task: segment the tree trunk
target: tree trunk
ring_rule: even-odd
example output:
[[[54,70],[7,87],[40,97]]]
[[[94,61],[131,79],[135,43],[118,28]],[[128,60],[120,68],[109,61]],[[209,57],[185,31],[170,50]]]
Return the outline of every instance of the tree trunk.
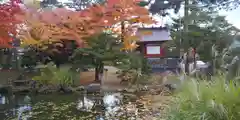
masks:
[[[4,53],[3,49],[0,49],[0,60],[1,68],[3,65],[4,57]]]
[[[184,32],[186,36],[185,37],[185,41],[189,42],[188,41],[188,34],[187,36],[188,30],[188,23],[189,19],[188,21],[189,12],[188,14],[189,10],[189,0],[185,0],[184,11]],[[187,60],[186,58],[185,69],[185,73],[188,74],[189,72],[189,68],[188,70],[189,66],[188,53],[188,49],[187,52],[186,56]]]
[[[187,51],[186,55],[185,66],[185,72],[187,76],[189,73],[189,60],[188,56],[189,56]]]
[[[98,78],[99,74],[99,70],[97,65],[95,68],[95,81],[98,81],[99,80],[99,76]]]
[[[97,64],[95,68],[95,81],[100,82],[101,82],[102,77],[101,77],[103,74],[104,65],[102,61],[97,61],[96,60]]]
[[[194,69],[196,69],[196,48],[194,46],[193,50],[194,48],[193,59],[194,65]]]
[[[100,83],[102,83],[104,70],[104,66],[103,62],[100,62],[100,66],[99,70],[100,68],[99,72],[100,70],[99,75],[99,79]]]
[[[121,23],[121,42],[125,41],[124,40],[124,36],[125,38],[124,34],[125,36],[125,25],[123,20]]]

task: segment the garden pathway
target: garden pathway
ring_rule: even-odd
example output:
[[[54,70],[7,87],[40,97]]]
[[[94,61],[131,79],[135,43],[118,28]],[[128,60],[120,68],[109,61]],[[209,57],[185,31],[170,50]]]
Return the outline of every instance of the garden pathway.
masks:
[[[116,73],[119,69],[115,68],[117,67],[109,66],[105,66],[104,68],[108,70],[103,72],[105,73],[104,74],[102,84],[102,89],[103,89],[107,91],[116,91],[116,90],[124,88],[124,86],[120,84],[120,80],[121,79],[117,78],[117,74]],[[95,72],[93,71],[86,71],[88,72],[84,72],[80,73],[80,77],[79,84],[82,85],[90,85],[88,84],[94,83],[95,75],[94,76]]]

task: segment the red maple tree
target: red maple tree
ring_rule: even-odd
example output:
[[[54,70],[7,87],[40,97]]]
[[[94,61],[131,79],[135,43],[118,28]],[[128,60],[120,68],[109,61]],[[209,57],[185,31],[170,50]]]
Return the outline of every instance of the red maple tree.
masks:
[[[4,47],[4,48],[8,47],[12,47],[11,43],[12,41],[12,37],[10,36],[16,36],[17,32],[17,25],[22,21],[17,20],[15,17],[15,15],[23,13],[22,12],[22,11],[19,4],[20,2],[20,0],[9,0],[11,1],[1,4],[0,5],[0,47]]]
[[[19,18],[23,20],[24,24],[28,27],[26,30],[22,30],[21,38],[24,43],[29,44],[42,45],[43,42],[59,41],[66,40],[74,40],[78,43],[79,47],[83,47],[86,43],[84,38],[95,34],[111,28],[115,28],[119,26],[118,24],[122,22],[126,22],[124,33],[124,37],[123,41],[125,49],[130,49],[133,47],[135,47],[134,42],[136,38],[133,34],[134,32],[133,30],[138,23],[142,23],[149,24],[153,23],[148,11],[146,8],[138,6],[136,0],[116,0],[112,1],[108,0],[106,4],[95,4],[84,10],[80,11],[74,11],[68,10],[64,8],[59,8],[51,10],[35,11],[34,14],[32,13],[25,12],[25,14]]]

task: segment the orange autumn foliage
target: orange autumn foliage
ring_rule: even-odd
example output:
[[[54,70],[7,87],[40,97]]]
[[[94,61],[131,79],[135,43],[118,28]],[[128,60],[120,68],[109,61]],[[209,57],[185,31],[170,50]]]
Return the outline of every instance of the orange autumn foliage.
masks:
[[[111,23],[116,23],[122,21],[129,21],[136,22],[140,23],[143,22],[146,24],[152,24],[153,22],[150,16],[149,15],[148,9],[140,6],[137,3],[139,2],[135,0],[108,0],[105,6],[106,6],[106,8],[105,19],[106,19]]]
[[[79,11],[73,11],[62,8],[58,8],[53,10],[46,10],[39,12],[35,12],[35,15],[31,12],[26,12],[25,16],[19,16],[20,19],[24,20],[27,29],[22,31],[21,37],[24,42],[28,44],[40,44],[47,41],[72,40],[76,40],[79,45],[82,46],[84,45],[84,38],[92,35],[96,33],[102,32],[107,29],[109,29],[119,35],[123,35],[125,36],[123,41],[125,49],[131,49],[135,47],[133,43],[138,38],[134,36],[134,32],[138,27],[140,23],[148,24],[152,24],[153,22],[151,18],[147,9],[137,5],[135,0],[114,0],[114,2],[110,0],[103,5],[93,5],[85,10]],[[119,31],[119,25],[120,21],[125,23],[124,31]]]
[[[22,30],[21,37],[25,43],[30,44],[38,44],[42,42],[50,41],[69,40],[76,40],[79,45],[83,45],[83,42],[82,38],[86,37],[93,34],[98,31],[101,31],[100,26],[91,21],[96,20],[92,17],[82,17],[80,16],[80,12],[78,12],[67,10],[63,8],[59,8],[51,11],[43,11],[36,14],[35,15],[30,13],[26,14],[25,15],[25,24],[26,24],[28,28],[26,30]]]
[[[140,39],[138,38],[141,36],[136,36],[135,33],[137,29],[142,24],[153,24],[154,22],[150,16],[147,8],[141,7],[137,4],[140,1],[138,0],[108,0],[106,4],[107,8],[106,16],[105,19],[106,19],[111,23],[119,23],[120,20],[121,24],[118,24],[113,27],[112,30],[113,31],[118,34],[122,36],[123,36],[123,42],[122,40],[124,46],[123,50],[132,50],[136,48],[137,46],[136,41]]]

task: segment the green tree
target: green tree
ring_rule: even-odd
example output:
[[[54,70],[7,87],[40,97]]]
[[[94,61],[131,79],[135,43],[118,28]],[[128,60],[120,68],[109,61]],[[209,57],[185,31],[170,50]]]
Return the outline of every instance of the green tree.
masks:
[[[211,52],[205,52],[207,51],[211,51],[212,45],[216,45],[218,51],[221,51],[228,46],[232,39],[234,34],[238,32],[239,30],[228,22],[225,18],[224,16],[220,16],[216,13],[218,12],[208,10],[208,11],[202,9],[196,8],[192,9],[191,8],[191,12],[189,15],[191,18],[190,22],[189,20],[188,32],[186,33],[183,32],[183,23],[185,19],[183,18],[179,18],[177,19],[173,18],[173,23],[171,26],[172,38],[173,36],[175,44],[177,47],[181,47],[186,49],[190,47],[193,47],[197,49],[197,51],[200,55],[203,60],[211,60]],[[187,35],[188,39],[184,39]],[[180,40],[182,40],[181,42],[180,44]]]
[[[224,0],[226,1],[218,0],[158,0],[152,1],[154,0],[149,0],[145,1],[145,0],[139,3],[140,6],[150,6],[149,11],[154,14],[158,14],[164,16],[168,15],[167,11],[166,10],[172,9],[176,12],[175,13],[179,12],[180,9],[183,2],[184,2],[186,6],[186,1],[188,4],[187,8],[193,7],[191,6],[193,5],[188,3],[193,3],[195,7],[196,4],[199,7],[201,7],[209,9],[225,9],[230,10],[234,9],[238,7],[240,3],[240,1],[234,0]]]
[[[100,80],[99,75],[101,75],[102,74],[104,69],[104,65],[109,65],[118,67],[121,69],[129,70],[130,69],[142,69],[142,73],[147,73],[149,69],[147,66],[146,62],[141,55],[137,55],[134,53],[128,53],[121,51],[120,52],[121,44],[122,43],[118,43],[119,39],[108,33],[102,33],[91,37],[87,38],[86,39],[88,47],[84,48],[78,48],[74,53],[72,57],[74,64],[73,66],[76,68],[95,68],[95,80]]]

